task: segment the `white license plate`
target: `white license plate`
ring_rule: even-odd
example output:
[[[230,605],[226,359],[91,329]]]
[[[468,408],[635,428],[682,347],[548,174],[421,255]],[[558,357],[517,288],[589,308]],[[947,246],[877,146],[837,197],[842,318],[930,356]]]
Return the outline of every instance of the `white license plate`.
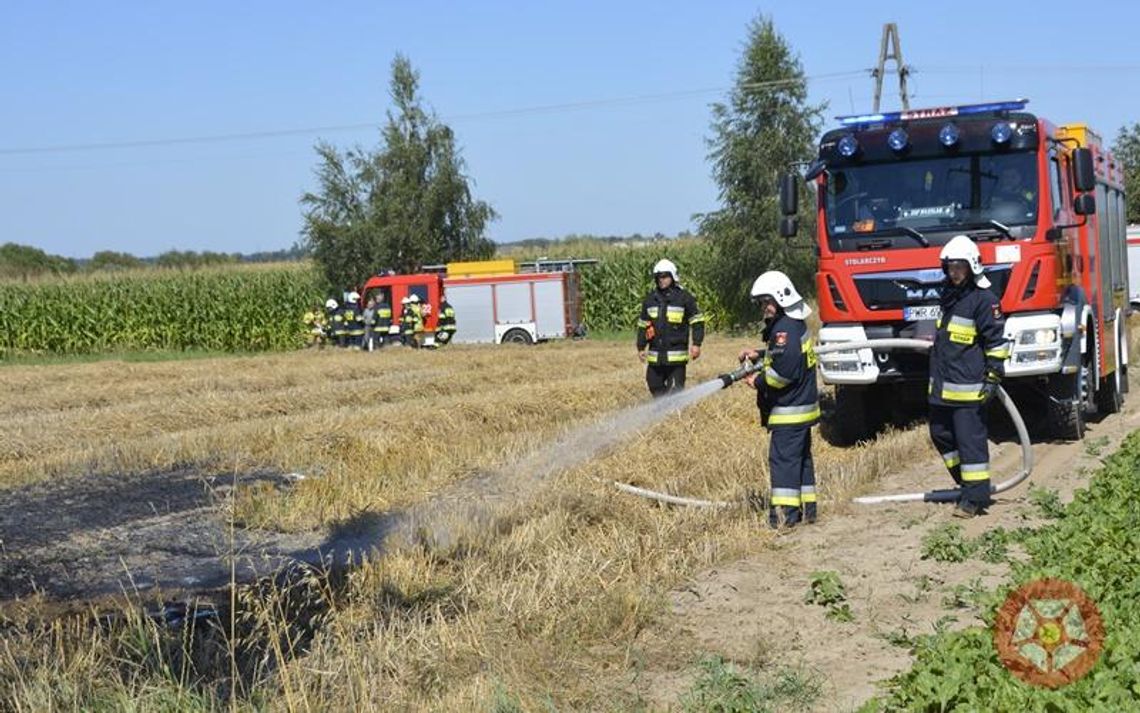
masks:
[[[912,322],[931,320],[937,320],[941,315],[941,310],[939,305],[928,305],[926,306],[912,306],[904,307],[903,312],[904,320]]]

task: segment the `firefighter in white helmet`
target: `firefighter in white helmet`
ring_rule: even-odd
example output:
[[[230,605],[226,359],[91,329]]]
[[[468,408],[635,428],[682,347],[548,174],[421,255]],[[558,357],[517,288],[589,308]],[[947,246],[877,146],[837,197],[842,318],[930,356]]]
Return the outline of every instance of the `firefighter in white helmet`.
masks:
[[[347,296],[347,300],[342,311],[347,346],[358,350],[363,347],[365,328],[363,313],[360,303],[360,296],[358,292],[352,290]]]
[[[820,418],[816,369],[817,360],[805,320],[812,312],[786,274],[769,270],[757,278],[751,287],[751,299],[761,308],[765,326],[761,336],[765,344],[762,370],[749,375],[744,381],[756,389],[762,424],[770,431],[769,464],[771,487],[769,522],[772,527],[793,526],[802,521],[814,522],[817,515],[817,502],[811,446],[811,428]],[[743,350],[739,360],[759,360],[760,350]]]
[[[942,248],[940,256],[945,277],[941,297],[941,315],[937,321],[934,345],[930,353],[929,402],[930,406],[929,427],[932,440],[962,493],[954,514],[965,518],[981,514],[990,503],[990,480],[985,405],[996,393],[1004,373],[1004,361],[1010,356],[1009,346],[1004,337],[1004,319],[998,298],[989,290],[990,282],[985,276],[978,247],[967,235],[957,235]]]
[[[680,286],[676,264],[663,258],[655,264],[652,270],[655,286],[643,302],[637,324],[636,345],[640,361],[647,364],[646,381],[651,394],[656,398],[684,388],[687,362],[699,358],[704,337],[705,317],[701,312],[694,297]]]

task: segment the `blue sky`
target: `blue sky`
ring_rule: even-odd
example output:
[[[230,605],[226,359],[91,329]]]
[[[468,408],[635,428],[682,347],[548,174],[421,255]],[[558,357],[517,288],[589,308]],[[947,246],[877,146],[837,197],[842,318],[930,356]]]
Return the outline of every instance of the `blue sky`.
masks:
[[[148,256],[170,249],[251,251],[287,248],[299,237],[301,193],[313,187],[314,143],[319,137],[342,146],[377,144],[377,130],[330,131],[235,141],[27,153],[22,149],[383,123],[391,59],[402,51],[420,72],[423,96],[457,134],[477,194],[502,214],[489,233],[497,242],[570,234],[674,233],[693,227],[691,216],[718,206],[704,142],[709,133],[709,106],[730,87],[748,21],[767,12],[802,59],[808,77],[870,69],[876,61],[882,22],[899,23],[915,107],[1028,96],[1031,109],[1057,122],[1086,121],[1111,141],[1122,124],[1140,121],[1140,59],[1133,34],[1140,21],[1140,3],[966,2],[848,3],[640,2],[416,2],[8,3],[0,31],[0,242],[13,241],[76,257],[111,248]],[[873,84],[868,75],[812,80],[812,99],[831,103],[826,116],[870,109]],[[897,107],[897,86],[887,84],[884,108]],[[587,104],[554,110],[506,111],[566,104]]]

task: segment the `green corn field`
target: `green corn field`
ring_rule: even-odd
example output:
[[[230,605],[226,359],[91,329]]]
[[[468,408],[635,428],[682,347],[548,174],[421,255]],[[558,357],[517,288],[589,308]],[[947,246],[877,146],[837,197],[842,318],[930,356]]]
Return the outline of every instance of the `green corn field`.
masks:
[[[30,282],[0,282],[0,357],[31,354],[74,355],[112,352],[197,350],[238,352],[294,349],[306,343],[301,316],[312,304],[322,302],[326,291],[319,273],[309,262],[262,265],[241,265],[185,270],[157,269],[46,278]],[[641,247],[604,249],[599,255],[601,263],[583,268],[581,284],[584,322],[591,331],[633,331],[642,300],[652,287],[652,264],[663,257],[674,260],[680,268],[682,286],[694,294],[714,330],[729,322],[715,289],[711,245],[698,239]]]
[[[118,351],[175,350],[255,351],[296,348],[305,342],[301,314],[325,294],[318,273],[307,263],[186,270],[157,269],[42,280],[30,283],[0,283],[0,356],[20,354],[79,354]]]
[[[583,268],[581,284],[584,322],[589,329],[607,331],[634,330],[642,302],[653,286],[651,271],[655,262],[665,257],[677,263],[681,285],[695,296],[702,311],[708,318],[708,328],[718,329],[729,323],[728,316],[715,289],[712,245],[699,239],[635,248],[613,249],[606,251],[598,264]]]

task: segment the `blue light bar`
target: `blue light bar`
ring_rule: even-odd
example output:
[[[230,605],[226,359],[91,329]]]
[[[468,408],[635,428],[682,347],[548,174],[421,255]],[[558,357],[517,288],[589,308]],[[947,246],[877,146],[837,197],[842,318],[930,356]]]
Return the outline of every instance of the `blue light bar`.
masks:
[[[961,116],[1006,111],[1016,111],[1024,109],[1029,99],[1018,99],[1017,100],[979,104],[932,108],[895,112],[840,116],[836,117],[840,124],[845,126],[878,123]]]

